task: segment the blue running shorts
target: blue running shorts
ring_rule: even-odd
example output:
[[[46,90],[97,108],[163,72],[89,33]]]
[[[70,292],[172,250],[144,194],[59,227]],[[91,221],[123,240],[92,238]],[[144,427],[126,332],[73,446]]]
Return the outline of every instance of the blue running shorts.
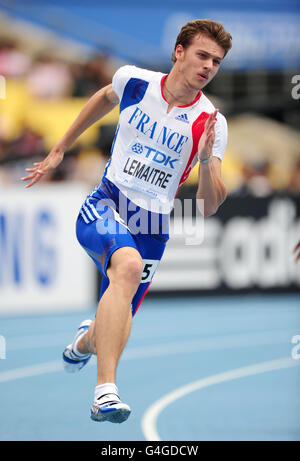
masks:
[[[115,185],[105,178],[87,197],[80,210],[76,225],[76,235],[80,244],[95,263],[102,276],[99,300],[110,283],[106,273],[112,254],[119,248],[127,246],[135,248],[141,255],[143,262],[143,270],[141,282],[132,301],[132,313],[134,317],[148,290],[156,270],[164,252],[169,236],[169,215],[150,212],[137,206],[121,193]]]

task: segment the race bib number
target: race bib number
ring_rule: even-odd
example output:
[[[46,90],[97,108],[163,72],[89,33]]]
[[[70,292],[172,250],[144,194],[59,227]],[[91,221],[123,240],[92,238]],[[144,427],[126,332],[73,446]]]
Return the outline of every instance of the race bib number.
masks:
[[[149,281],[151,281],[153,277],[157,267],[160,261],[159,260],[143,259],[143,270],[142,274],[141,283],[151,282]]]

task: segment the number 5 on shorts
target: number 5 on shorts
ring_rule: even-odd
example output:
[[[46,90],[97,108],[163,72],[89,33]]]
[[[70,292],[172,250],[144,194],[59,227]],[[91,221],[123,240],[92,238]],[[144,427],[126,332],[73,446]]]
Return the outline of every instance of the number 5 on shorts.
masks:
[[[151,281],[154,275],[154,274],[159,262],[158,260],[144,259],[143,260],[143,270],[142,274],[141,283],[145,283]]]

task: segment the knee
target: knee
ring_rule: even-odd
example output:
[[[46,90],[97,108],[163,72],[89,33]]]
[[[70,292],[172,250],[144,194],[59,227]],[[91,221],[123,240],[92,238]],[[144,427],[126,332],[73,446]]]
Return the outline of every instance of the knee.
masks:
[[[143,265],[141,257],[137,255],[127,255],[127,256],[118,261],[118,262],[108,273],[109,278],[111,282],[116,282],[120,285],[131,287],[136,290],[141,281]]]
[[[141,280],[142,274],[142,260],[136,257],[130,257],[120,264],[118,274],[121,280],[122,280],[126,283],[130,283],[132,285],[139,285]]]
[[[131,278],[136,281],[140,282],[142,275],[143,267],[143,263],[141,258],[133,258],[128,260],[126,265],[126,269],[129,273]]]

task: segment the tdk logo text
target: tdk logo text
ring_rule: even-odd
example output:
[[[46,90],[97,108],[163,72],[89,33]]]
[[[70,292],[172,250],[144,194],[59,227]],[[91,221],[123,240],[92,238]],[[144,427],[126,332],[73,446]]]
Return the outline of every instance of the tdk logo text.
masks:
[[[134,153],[138,154],[142,154],[144,157],[149,158],[153,161],[157,163],[162,164],[167,167],[174,169],[174,163],[179,161],[178,160],[177,158],[172,159],[171,156],[152,148],[148,146],[142,145],[141,143],[137,142],[131,147],[131,148]]]
[[[128,121],[129,124],[133,126],[139,131],[162,146],[162,147],[166,147],[179,155],[181,153],[184,146],[187,142],[189,138],[188,136],[172,130],[172,129],[165,126],[162,127],[158,125],[158,122],[151,120],[149,115],[142,111],[140,108],[136,107],[134,111]]]

